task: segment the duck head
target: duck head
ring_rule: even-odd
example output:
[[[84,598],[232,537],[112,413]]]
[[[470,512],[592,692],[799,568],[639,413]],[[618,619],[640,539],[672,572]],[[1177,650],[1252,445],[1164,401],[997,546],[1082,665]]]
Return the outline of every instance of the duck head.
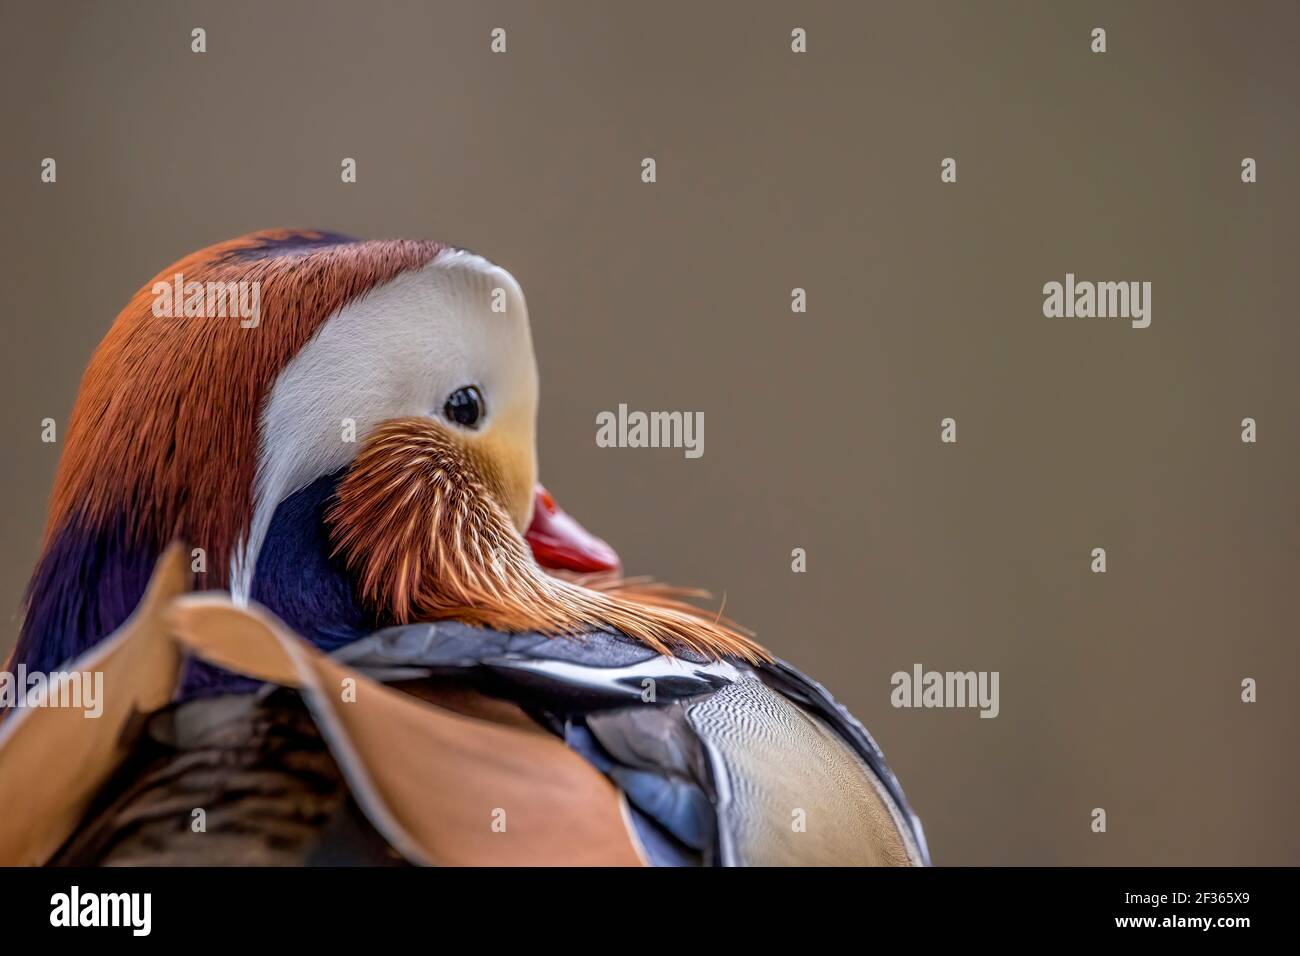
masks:
[[[663,651],[681,645],[707,655],[763,656],[736,627],[679,599],[688,592],[618,579],[616,553],[565,513],[537,481],[536,429],[538,380],[525,299],[512,275],[474,253],[427,241],[360,241],[320,232],[260,232],[202,250],[165,269],[132,298],[91,360],[69,424],[40,559],[30,587],[16,660],[47,671],[109,634],[135,608],[157,555],[177,537],[191,547],[198,587],[229,589],[236,600],[258,600],[322,647],[337,646],[387,624],[453,617],[502,630],[571,633],[611,627]],[[220,309],[222,298],[241,293],[256,312]]]

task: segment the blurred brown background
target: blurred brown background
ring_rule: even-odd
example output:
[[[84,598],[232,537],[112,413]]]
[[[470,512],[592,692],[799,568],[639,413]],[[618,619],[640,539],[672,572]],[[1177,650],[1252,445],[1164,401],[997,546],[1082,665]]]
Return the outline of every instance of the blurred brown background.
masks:
[[[510,268],[527,291],[542,377],[541,473],[566,507],[619,548],[630,571],[710,588],[775,651],[821,680],[875,733],[925,823],[938,864],[1300,864],[1297,664],[1298,478],[1295,267],[1299,245],[1296,4],[341,3],[5,3],[0,49],[3,108],[3,411],[6,441],[0,605],[15,614],[37,550],[59,446],[40,443],[41,418],[66,422],[84,364],[119,308],[156,271],[193,249],[261,227],[311,225],[369,237],[429,237],[463,244]],[[918,663],[939,670],[1000,670],[1001,714],[891,708],[889,675]],[[1152,281],[1153,324],[1043,318],[1041,286],[1070,272],[1082,279]],[[621,404],[705,413],[705,454],[595,446],[595,414]],[[1091,548],[1108,549],[1109,573],[1089,573]],[[1238,440],[1243,416],[1258,419],[1259,444]],[[1259,680],[1259,703],[1239,702],[1241,678]],[[489,53],[489,30],[508,30],[508,54]],[[57,186],[38,181],[43,157],[58,159]],[[1243,156],[1258,159],[1259,184],[1240,183]],[[339,183],[342,157],[358,159],[358,183]],[[958,419],[958,444],[939,443],[943,417]],[[957,158],[958,184],[940,184],[939,162]],[[1092,27],[1108,29],[1108,53],[1089,52]],[[1090,833],[1091,808],[1107,808],[1109,832]],[[806,316],[788,308],[794,286],[809,290]],[[789,52],[794,26],[808,30],[808,54]],[[640,183],[643,156],[658,160],[658,183]],[[194,26],[207,29],[208,53],[189,52]],[[793,547],[808,549],[808,573],[791,573]]]

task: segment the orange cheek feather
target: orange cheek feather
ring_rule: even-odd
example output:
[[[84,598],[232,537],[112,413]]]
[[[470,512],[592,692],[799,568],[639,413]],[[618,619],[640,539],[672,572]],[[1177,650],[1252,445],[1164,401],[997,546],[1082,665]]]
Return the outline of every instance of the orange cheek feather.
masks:
[[[500,501],[499,477],[473,451],[432,420],[411,418],[384,422],[370,435],[338,489],[336,502],[327,515],[335,548],[356,578],[360,598],[394,623],[455,618],[501,630],[577,635],[598,628],[613,628],[665,654],[681,646],[712,658],[731,656],[757,662],[769,656],[732,622],[680,600],[700,593],[642,581],[624,581],[607,574],[572,582],[545,574]]]

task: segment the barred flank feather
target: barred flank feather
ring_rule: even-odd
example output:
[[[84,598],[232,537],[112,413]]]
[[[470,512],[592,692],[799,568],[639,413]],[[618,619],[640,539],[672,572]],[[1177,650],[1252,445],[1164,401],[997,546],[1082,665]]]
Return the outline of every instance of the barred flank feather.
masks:
[[[170,707],[149,717],[145,739],[98,798],[72,837],[51,862],[63,866],[289,865],[322,864],[391,865],[401,861],[352,805],[345,780],[312,719],[296,695],[282,690],[266,698],[251,696],[205,698]],[[203,827],[195,829],[194,809],[204,809]]]
[[[681,600],[701,593],[640,580],[623,580],[607,576],[568,580],[549,575],[541,569],[500,503],[494,475],[489,465],[435,421],[413,418],[385,422],[372,433],[338,488],[338,500],[328,514],[336,554],[342,554],[358,580],[362,598],[396,623],[455,618],[501,630],[575,635],[599,626],[615,629],[663,653],[680,646],[709,657],[735,656],[755,663],[770,656],[732,622]]]

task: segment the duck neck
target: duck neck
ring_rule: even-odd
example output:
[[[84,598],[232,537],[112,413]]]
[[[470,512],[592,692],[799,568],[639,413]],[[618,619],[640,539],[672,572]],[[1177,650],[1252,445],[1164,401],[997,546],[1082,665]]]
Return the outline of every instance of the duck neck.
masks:
[[[96,528],[74,516],[52,537],[37,566],[29,587],[23,624],[11,663],[24,665],[28,671],[51,672],[84,653],[123,624],[143,597],[163,544],[136,540],[123,518]],[[324,650],[333,650],[375,630],[375,618],[355,601],[352,582],[342,564],[330,557],[331,546],[323,515],[342,476],[342,472],[320,478],[279,504],[258,558],[250,597],[267,608],[296,632]],[[220,692],[235,688],[233,676],[214,669],[192,664],[185,677],[185,692]]]
[[[375,617],[356,601],[353,581],[341,559],[331,557],[332,547],[325,515],[345,471],[324,476],[290,496],[277,507],[258,555],[250,595],[252,599],[270,610],[294,631],[325,651],[336,649],[375,630]]]
[[[122,515],[97,526],[76,513],[51,537],[38,563],[27,591],[23,623],[11,663],[25,665],[28,670],[48,673],[80,655],[117,629],[132,613],[144,593],[162,547],[136,539]]]

